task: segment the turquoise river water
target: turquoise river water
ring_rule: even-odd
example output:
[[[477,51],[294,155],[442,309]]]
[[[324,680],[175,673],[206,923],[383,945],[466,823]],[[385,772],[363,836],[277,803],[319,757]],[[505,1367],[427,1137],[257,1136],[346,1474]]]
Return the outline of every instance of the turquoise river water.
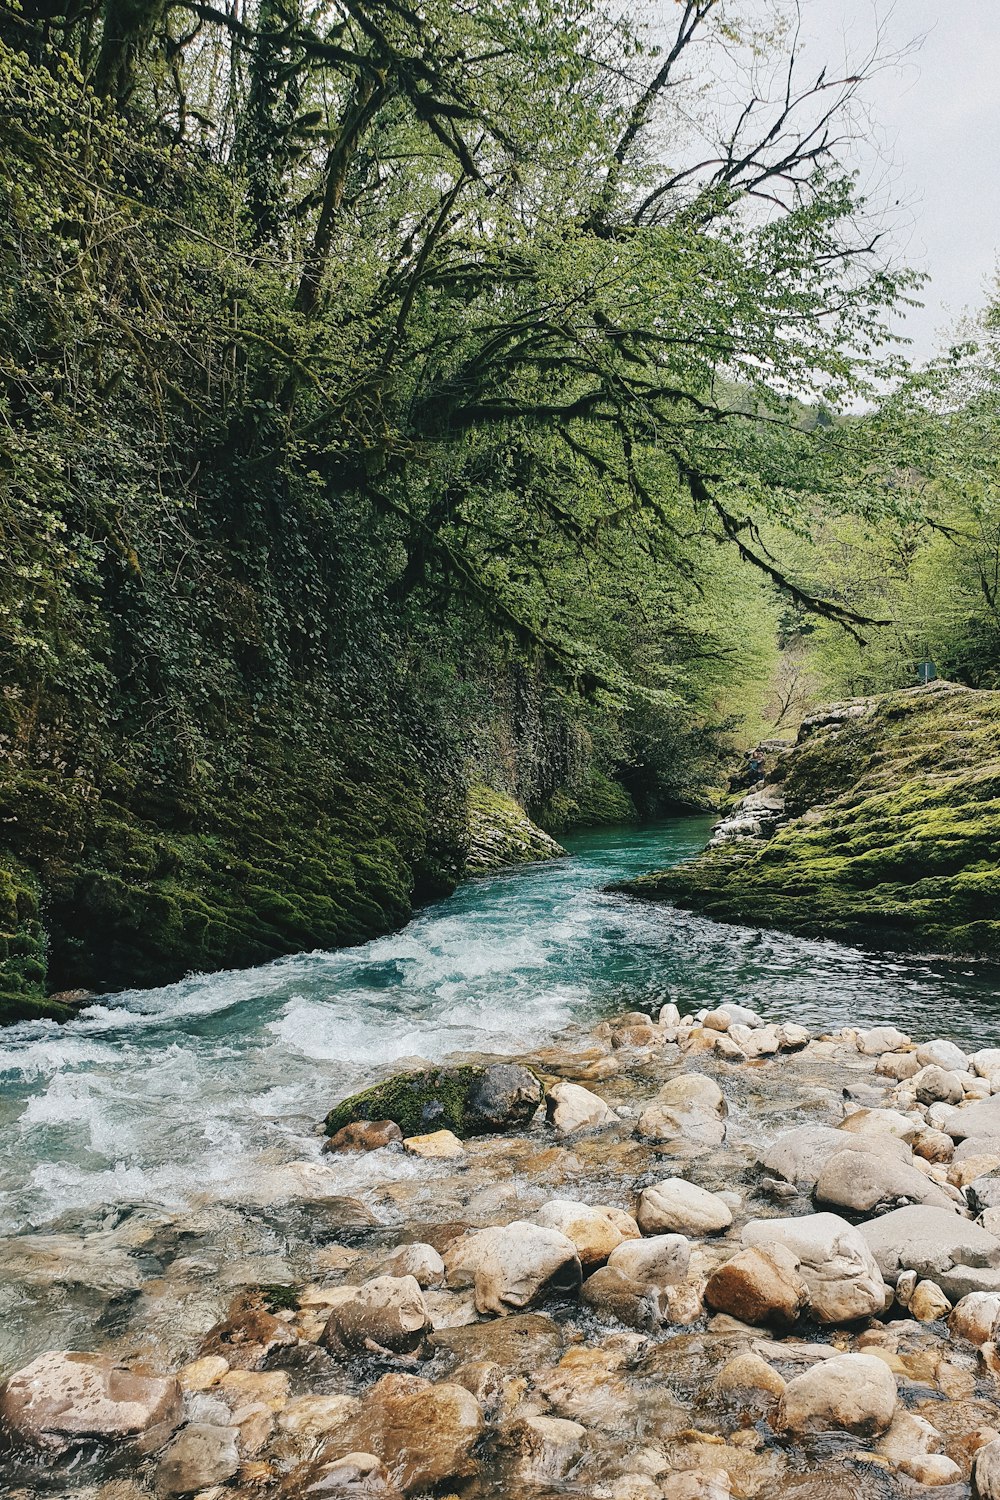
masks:
[[[300,954],[258,969],[195,976],[165,988],[106,997],[66,1027],[34,1022],[0,1033],[0,1233],[10,1235],[74,1222],[131,1203],[175,1212],[191,1202],[247,1195],[281,1164],[316,1155],[316,1126],[334,1100],[403,1058],[439,1059],[453,1052],[526,1052],[568,1025],[625,1008],[651,1008],[673,997],[685,1011],[731,999],[824,1029],[889,1020],[923,1038],[943,1034],[972,1046],[995,1042],[998,1010],[995,981],[903,956],[873,956],[840,945],[721,925],[669,908],[604,893],[609,882],[693,855],[710,832],[707,818],[680,818],[653,828],[605,830],[572,838],[569,859],[469,882],[449,898],[423,910],[401,931],[349,950]]]

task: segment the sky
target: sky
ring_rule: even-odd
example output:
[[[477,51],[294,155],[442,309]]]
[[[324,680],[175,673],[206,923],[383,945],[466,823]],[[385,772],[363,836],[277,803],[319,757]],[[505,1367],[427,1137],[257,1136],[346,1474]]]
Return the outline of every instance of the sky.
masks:
[[[983,307],[1000,255],[1000,0],[802,0],[807,56],[836,65],[848,54],[864,53],[881,20],[885,51],[905,54],[896,65],[886,67],[872,79],[866,95],[874,127],[861,152],[860,165],[887,196],[898,254],[931,277],[921,293],[925,307],[910,311],[900,329],[911,342],[908,357],[920,361],[932,357],[962,312]]]

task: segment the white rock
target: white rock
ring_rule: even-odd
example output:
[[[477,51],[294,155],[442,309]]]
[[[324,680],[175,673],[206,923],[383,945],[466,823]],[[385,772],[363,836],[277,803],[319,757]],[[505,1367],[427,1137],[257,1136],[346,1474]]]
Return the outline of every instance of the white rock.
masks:
[[[719,1009],[724,1011],[728,1015],[731,1024],[737,1024],[754,1028],[762,1026],[764,1022],[760,1014],[751,1008],[730,1002],[725,1002]]]
[[[951,1110],[940,1127],[957,1140],[963,1140],[975,1136],[1000,1136],[1000,1094],[994,1094],[991,1098],[982,1100]],[[941,1106],[932,1106],[933,1110]]]
[[[949,1331],[953,1337],[966,1339],[977,1345],[996,1340],[1000,1320],[1000,1293],[978,1292],[963,1297],[954,1308],[949,1319]]]
[[[801,1275],[808,1287],[813,1315],[821,1323],[844,1323],[883,1312],[891,1297],[872,1253],[859,1231],[838,1216],[828,1213],[819,1213],[800,1218],[756,1220],[745,1226],[742,1237],[747,1246],[783,1245],[799,1257]]]
[[[973,1494],[977,1500],[1000,1500],[1000,1437],[988,1443],[976,1453],[972,1476]]]
[[[923,1126],[923,1119],[915,1119],[899,1110],[883,1108],[862,1108],[849,1113],[841,1123],[840,1129],[847,1133],[859,1135],[892,1136],[905,1143],[912,1141]]]
[[[942,1435],[930,1422],[901,1408],[894,1417],[891,1425],[877,1446],[877,1451],[887,1458],[893,1466],[899,1468],[912,1459],[939,1452],[943,1444]]]
[[[884,1432],[891,1424],[896,1410],[897,1394],[895,1377],[883,1360],[870,1355],[849,1353],[823,1361],[791,1380],[780,1397],[776,1419],[777,1428],[798,1433],[814,1430],[843,1429],[862,1436]]]
[[[589,1270],[606,1261],[613,1251],[625,1241],[638,1240],[641,1234],[634,1218],[620,1209],[604,1206],[592,1206],[570,1200],[554,1199],[542,1206],[531,1218],[531,1222],[560,1232],[575,1244],[583,1269]]]
[[[917,1058],[921,1066],[936,1065],[944,1070],[964,1072],[969,1069],[971,1059],[955,1044],[942,1038],[920,1045],[917,1049]]]
[[[525,1221],[515,1221],[509,1225],[490,1228],[467,1235],[448,1246],[444,1257],[448,1284],[452,1289],[475,1288],[476,1309],[481,1313],[504,1314],[525,1308],[550,1288],[578,1288],[582,1278],[581,1264],[573,1241],[559,1231]]]
[[[778,1028],[777,1032],[780,1050],[785,1051],[798,1050],[808,1045],[811,1039],[811,1034],[808,1029],[796,1023],[783,1023]]]
[[[157,1429],[166,1435],[176,1427],[182,1416],[182,1392],[177,1379],[130,1369],[98,1354],[53,1351],[43,1354],[10,1376],[0,1388],[0,1421],[15,1437],[39,1447],[58,1450],[89,1439],[112,1443],[136,1437]]]
[[[847,1149],[830,1156],[823,1165],[815,1186],[816,1202],[848,1208],[859,1213],[873,1212],[879,1205],[905,1202],[949,1208],[952,1200],[947,1192],[932,1181],[910,1161],[901,1160],[875,1137],[867,1137],[869,1149]]]
[[[943,1102],[947,1104],[958,1104],[966,1094],[961,1078],[956,1072],[946,1070],[936,1064],[927,1064],[913,1077],[912,1082],[918,1100],[924,1104]]]
[[[992,1080],[994,1076],[1000,1077],[1000,1048],[983,1048],[972,1054],[969,1060],[973,1072],[978,1076],[987,1080]]]
[[[609,1267],[639,1284],[659,1286],[681,1284],[687,1276],[691,1254],[690,1241],[682,1234],[658,1234],[645,1239],[625,1241],[612,1251],[608,1263]]]
[[[643,1190],[640,1196],[637,1218],[643,1233],[657,1234],[671,1231],[700,1235],[719,1232],[732,1226],[732,1215],[730,1209],[718,1196],[680,1178],[668,1178]]]
[[[1000,1287],[1000,1239],[948,1209],[913,1206],[895,1210],[860,1226],[859,1231],[886,1279],[894,1284],[902,1270],[915,1270],[919,1276],[935,1280],[948,1295],[959,1296],[956,1268],[988,1268],[998,1280],[997,1291]],[[967,1290],[993,1290],[989,1287],[971,1287]]]
[[[579,1085],[561,1079],[547,1092],[545,1099],[547,1120],[555,1129],[564,1134],[614,1123],[619,1117],[600,1097]]]
[[[897,1052],[910,1046],[910,1037],[891,1026],[881,1026],[857,1033],[856,1043],[858,1050],[865,1055],[874,1056],[888,1052]]]
[[[438,1252],[430,1245],[420,1242],[414,1242],[399,1247],[386,1262],[384,1269],[385,1274],[394,1277],[412,1276],[423,1290],[442,1285],[445,1274],[444,1261]]]

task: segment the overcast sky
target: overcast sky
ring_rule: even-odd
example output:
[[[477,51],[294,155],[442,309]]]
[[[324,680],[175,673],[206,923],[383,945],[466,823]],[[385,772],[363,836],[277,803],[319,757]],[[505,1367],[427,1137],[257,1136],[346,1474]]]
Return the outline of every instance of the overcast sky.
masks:
[[[890,164],[889,189],[904,204],[895,236],[906,260],[931,274],[922,296],[926,307],[909,313],[903,330],[913,342],[909,357],[921,360],[934,354],[940,336],[967,309],[981,308],[1000,253],[1000,0],[859,0],[802,0],[810,52],[834,65],[865,50],[874,34],[874,17],[881,17],[888,49],[897,52],[923,37],[899,65],[884,70],[873,79],[867,96],[882,139],[873,141],[866,169],[877,172],[876,153]]]

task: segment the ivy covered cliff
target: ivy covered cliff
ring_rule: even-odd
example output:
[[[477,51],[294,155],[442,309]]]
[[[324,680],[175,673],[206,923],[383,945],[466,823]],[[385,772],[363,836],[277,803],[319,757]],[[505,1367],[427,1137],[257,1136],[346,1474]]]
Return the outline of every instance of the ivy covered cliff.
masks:
[[[670,901],[718,919],[869,946],[1000,961],[1000,694],[943,683],[833,705],[806,720],[796,747],[780,759],[771,778],[747,797],[721,825],[708,851],[692,862],[638,879],[628,888],[637,896]]]

